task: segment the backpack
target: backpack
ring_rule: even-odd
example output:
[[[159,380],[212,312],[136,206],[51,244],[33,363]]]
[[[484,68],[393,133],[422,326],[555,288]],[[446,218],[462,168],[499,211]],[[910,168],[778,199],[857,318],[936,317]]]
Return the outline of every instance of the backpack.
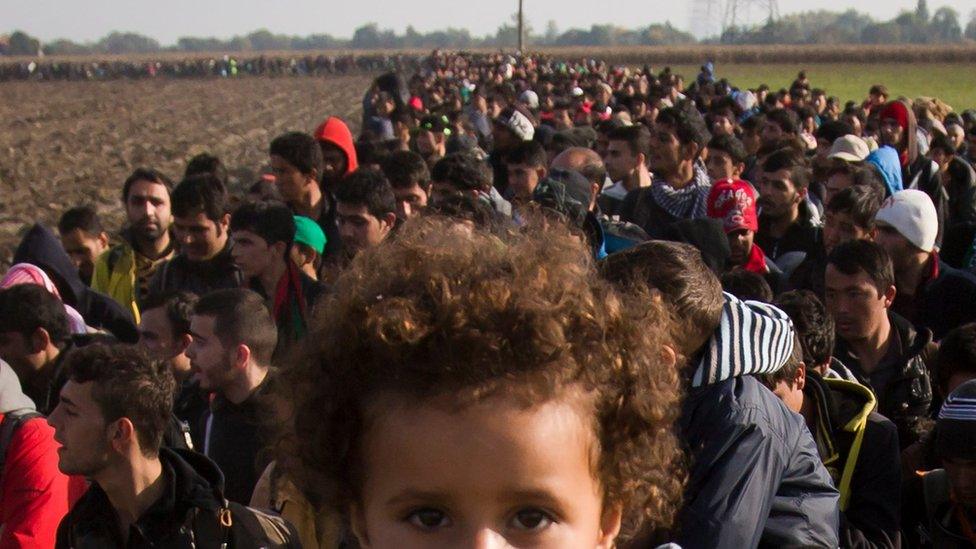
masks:
[[[32,419],[44,417],[43,414],[31,409],[20,409],[5,413],[2,422],[0,422],[0,475],[2,475],[5,469],[6,455],[13,438],[16,433],[23,424]]]

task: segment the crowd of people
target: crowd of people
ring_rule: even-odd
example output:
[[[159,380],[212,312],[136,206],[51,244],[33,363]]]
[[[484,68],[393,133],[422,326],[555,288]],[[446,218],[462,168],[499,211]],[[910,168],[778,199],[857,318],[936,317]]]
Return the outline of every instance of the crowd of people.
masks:
[[[291,56],[253,55],[201,55],[184,56],[172,55],[140,60],[124,57],[97,59],[36,59],[0,62],[0,82],[22,80],[38,81],[143,79],[148,78],[193,78],[261,76],[322,76],[391,71],[411,72],[416,69],[422,57],[398,54],[360,54],[324,55],[296,54]]]
[[[261,179],[240,186],[215,155],[193,156],[178,182],[150,167],[136,167],[118,187],[127,222],[118,232],[103,225],[91,205],[73,205],[53,229],[37,223],[26,232],[0,285],[0,547],[623,547],[973,547],[976,533],[976,110],[957,113],[936,98],[898,98],[879,83],[862,102],[841,103],[800,75],[788,90],[739,89],[704,64],[696,77],[589,62],[573,66],[534,57],[433,53],[414,74],[386,72],[364,93],[360,136],[332,115],[311,133],[287,132],[270,141]]]

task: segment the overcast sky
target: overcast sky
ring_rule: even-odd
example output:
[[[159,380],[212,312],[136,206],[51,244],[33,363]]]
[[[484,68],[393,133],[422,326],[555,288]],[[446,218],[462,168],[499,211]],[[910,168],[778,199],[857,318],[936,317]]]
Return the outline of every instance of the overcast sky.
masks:
[[[517,0],[371,0],[356,2],[328,0],[0,0],[0,33],[21,29],[46,41],[61,37],[77,41],[93,41],[114,30],[138,32],[155,38],[167,46],[182,36],[213,36],[225,38],[263,28],[279,33],[298,35],[322,33],[349,38],[355,28],[371,21],[401,33],[409,24],[422,32],[450,27],[467,28],[477,37],[492,32],[517,9]],[[690,30],[693,0],[675,1],[645,0],[524,0],[527,21],[539,32],[544,32],[548,20],[554,20],[561,31],[575,27],[587,28],[593,23],[611,23],[630,28],[668,20],[678,28]],[[889,19],[902,10],[914,8],[916,0],[778,0],[782,14],[813,9],[843,10],[854,7],[879,19]],[[963,25],[976,4],[973,0],[928,0],[931,13],[944,4],[960,12]]]

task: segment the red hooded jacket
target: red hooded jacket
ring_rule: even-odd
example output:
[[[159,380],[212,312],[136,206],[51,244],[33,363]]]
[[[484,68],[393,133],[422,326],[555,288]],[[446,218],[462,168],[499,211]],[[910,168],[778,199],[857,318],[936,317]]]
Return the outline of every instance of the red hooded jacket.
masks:
[[[339,117],[331,116],[321,123],[314,133],[314,137],[317,141],[330,143],[335,145],[345,153],[347,160],[347,169],[344,175],[355,171],[358,167],[357,157],[352,135],[347,125]]]

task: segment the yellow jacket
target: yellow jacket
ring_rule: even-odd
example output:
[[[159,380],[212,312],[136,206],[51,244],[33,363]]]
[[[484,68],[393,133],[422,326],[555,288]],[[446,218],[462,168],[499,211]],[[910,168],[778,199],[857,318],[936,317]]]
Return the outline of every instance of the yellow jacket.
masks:
[[[137,272],[135,252],[130,244],[123,242],[102,253],[95,261],[91,285],[93,290],[106,294],[132,313],[133,319],[137,325],[140,321],[140,315],[137,300],[137,285],[136,276]]]

